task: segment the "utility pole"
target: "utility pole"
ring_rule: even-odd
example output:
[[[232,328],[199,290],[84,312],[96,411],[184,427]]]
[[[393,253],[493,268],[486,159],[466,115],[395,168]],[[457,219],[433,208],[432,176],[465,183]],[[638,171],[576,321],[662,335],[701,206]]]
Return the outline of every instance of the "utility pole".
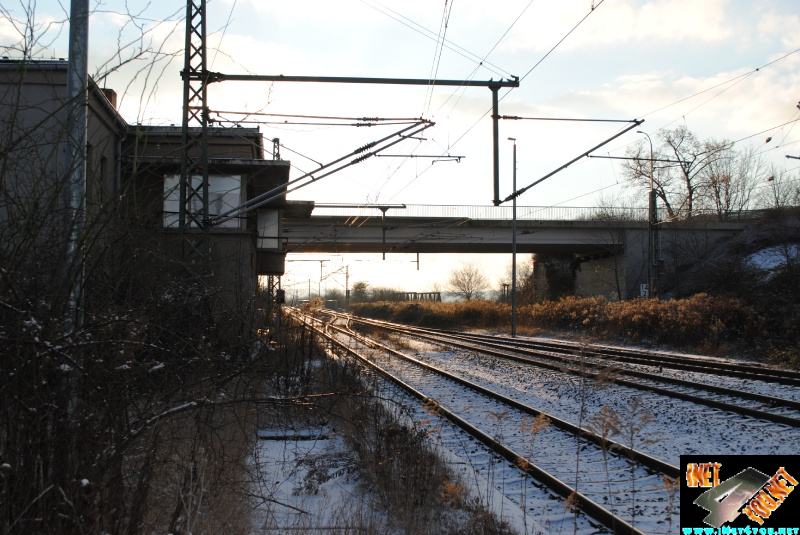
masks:
[[[69,54],[67,81],[68,176],[67,181],[69,228],[66,255],[66,280],[69,288],[64,329],[66,337],[71,337],[83,321],[82,301],[84,270],[84,254],[82,250],[82,237],[85,225],[87,125],[88,117],[88,46],[89,0],[72,0],[70,9]],[[77,478],[81,463],[79,422],[77,415],[80,402],[80,391],[83,363],[79,360],[77,364],[72,366],[66,384],[66,420],[60,424],[69,445],[60,449],[64,456],[56,456],[62,485],[68,485],[69,480]]]
[[[67,244],[66,274],[70,289],[68,294],[65,334],[71,335],[83,320],[80,304],[82,292],[84,266],[81,240],[85,222],[87,124],[88,118],[88,44],[89,0],[72,0],[70,12],[69,45],[69,55],[67,81],[68,175],[67,183],[69,223],[69,232]]]
[[[653,146],[651,138],[646,132],[640,130],[636,132],[646,136],[650,144],[650,178],[648,204],[648,297],[657,297],[659,290],[659,276],[660,266],[658,240],[657,207],[656,202],[656,193],[654,187],[654,169]]]
[[[320,276],[318,284],[318,295],[321,299],[322,298],[321,289],[321,284],[323,277],[323,264],[324,262],[328,262],[327,258],[326,260],[319,260],[320,264]]]
[[[318,293],[321,298],[321,282],[323,278],[323,263],[330,261],[329,259],[292,259],[290,260],[286,260],[286,262],[320,262],[320,276],[318,284]],[[310,288],[310,278],[309,280],[309,292],[308,290],[309,300],[310,300],[311,291]]]
[[[511,336],[516,338],[516,296],[517,292],[516,271],[516,241],[517,233],[516,228],[517,216],[517,196],[513,196],[512,221],[512,282],[511,299],[512,313]],[[507,138],[513,142],[513,182],[512,187],[514,192],[517,192],[516,183],[517,162],[516,149],[516,138]]]

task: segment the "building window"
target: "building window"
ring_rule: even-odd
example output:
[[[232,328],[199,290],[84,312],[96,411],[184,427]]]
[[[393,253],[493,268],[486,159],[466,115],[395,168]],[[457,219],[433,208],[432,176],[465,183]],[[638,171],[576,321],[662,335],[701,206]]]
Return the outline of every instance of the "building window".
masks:
[[[209,215],[213,216],[222,214],[240,205],[242,200],[241,175],[209,175]],[[177,228],[179,223],[180,175],[165,176],[164,183],[163,219],[165,228]],[[243,218],[233,218],[217,226],[223,228],[243,228]],[[196,197],[192,199],[191,208],[192,212],[197,213],[202,211],[201,200]],[[196,175],[191,178],[193,188],[199,188],[202,182],[202,176]]]

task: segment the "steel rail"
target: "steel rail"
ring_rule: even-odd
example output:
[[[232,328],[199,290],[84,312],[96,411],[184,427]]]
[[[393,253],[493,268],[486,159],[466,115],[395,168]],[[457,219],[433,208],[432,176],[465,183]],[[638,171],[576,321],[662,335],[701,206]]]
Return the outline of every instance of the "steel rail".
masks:
[[[484,387],[451,373],[421,361],[378,342],[367,338],[355,332],[346,330],[334,325],[329,325],[329,328],[353,337],[365,344],[373,346],[418,366],[447,378],[486,396],[501,402],[532,416],[545,415],[553,425],[576,436],[585,438],[589,441],[602,448],[606,448],[611,451],[617,451],[625,453],[628,459],[633,460],[642,465],[665,474],[676,479],[680,477],[679,468],[661,460],[612,440],[603,438],[589,430],[572,424],[550,414],[540,411],[488,388]]]
[[[305,321],[306,315],[295,311],[301,316],[303,323],[329,342],[370,367],[389,380],[397,384],[409,393],[427,405],[435,407],[436,412],[478,440],[488,448],[511,463],[523,472],[539,481],[565,499],[573,495],[579,509],[619,535],[646,535],[642,531],[636,528],[620,517],[612,513],[602,506],[527,459],[501,443],[488,434],[465,420],[436,401],[395,376],[323,330]],[[526,463],[520,463],[519,459],[525,459]],[[312,317],[311,320],[321,321]]]
[[[688,357],[666,354],[656,354],[644,351],[631,349],[621,349],[591,344],[584,347],[564,342],[554,342],[534,340],[511,340],[505,337],[436,329],[416,328],[421,330],[481,340],[497,341],[505,344],[536,349],[543,348],[559,351],[573,351],[579,349],[584,352],[588,352],[600,358],[610,358],[624,362],[661,366],[680,370],[697,371],[719,375],[775,382],[795,386],[800,386],[800,372],[756,365],[714,361],[705,361],[699,362]]]
[[[640,378],[664,382],[755,401],[772,406],[778,405],[795,410],[800,410],[800,401],[738,390],[732,393],[731,389],[713,385],[695,382],[634,370],[619,368],[618,373]],[[534,356],[564,361],[563,358],[540,353],[545,349],[539,348],[535,345],[528,345],[523,341],[516,341],[498,337],[477,335],[478,337],[468,334],[459,333],[446,335],[454,338],[471,340],[487,346],[501,349],[511,346],[515,347],[511,350]],[[622,357],[610,357],[615,360],[637,364],[652,366],[662,366],[656,358],[648,359],[632,357],[626,358],[621,350],[617,350]],[[569,346],[570,355],[574,355],[575,350],[586,353],[590,356],[603,359],[607,357],[591,349],[587,350],[578,346]],[[664,365],[663,366],[679,370],[713,374],[704,367],[697,368],[692,366]],[[730,376],[756,380],[771,381],[759,375],[737,375]],[[419,329],[421,331],[431,333],[435,336],[441,334],[434,330]],[[588,365],[602,369],[600,365],[589,363]],[[717,373],[713,375],[724,376],[729,375],[724,373]],[[541,347],[549,348],[546,344]],[[566,348],[562,352],[566,353]]]
[[[620,361],[645,364],[655,361],[656,365],[682,370],[699,371],[724,376],[739,377],[756,380],[777,382],[794,386],[800,386],[800,372],[753,364],[745,364],[707,360],[700,363],[688,357],[667,353],[656,353],[635,349],[623,349],[595,344],[582,345],[564,341],[550,341],[517,339],[513,340],[503,336],[480,334],[451,330],[420,327],[387,322],[381,322],[390,325],[437,334],[443,334],[478,340],[487,340],[536,349],[542,348],[571,353],[577,350],[592,353],[601,358],[610,357]],[[382,320],[370,320],[380,323]],[[702,368],[693,370],[691,367]],[[740,374],[731,372],[745,372]]]
[[[588,367],[599,369],[597,373],[564,365],[570,361],[560,356],[543,354],[535,351],[516,348],[486,342],[479,346],[465,343],[450,339],[454,335],[428,334],[417,329],[397,326],[383,322],[350,316],[344,316],[352,321],[396,331],[409,335],[443,344],[530,364],[565,373],[593,378],[597,378],[603,371],[601,366],[589,363],[583,363]],[[794,427],[800,427],[800,419],[723,402],[716,400],[667,389],[626,380],[618,377],[609,376],[605,380],[616,384],[654,393],[739,414]],[[660,382],[664,382],[756,401],[768,404],[782,403],[788,407],[798,405],[795,401],[738,391],[733,392],[724,388],[625,369],[615,368],[614,373],[627,375]],[[517,355],[508,354],[508,350],[534,357],[555,361],[561,364],[552,364]]]

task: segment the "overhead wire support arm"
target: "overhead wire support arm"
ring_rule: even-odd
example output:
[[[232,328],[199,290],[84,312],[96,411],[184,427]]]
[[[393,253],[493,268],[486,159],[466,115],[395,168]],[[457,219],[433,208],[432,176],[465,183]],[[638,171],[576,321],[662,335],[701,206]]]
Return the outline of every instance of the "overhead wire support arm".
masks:
[[[577,161],[589,155],[596,150],[623,135],[632,129],[637,127],[645,121],[642,119],[635,119],[631,125],[587,151],[576,157],[560,167],[525,187],[514,192],[503,200],[502,204],[519,196],[536,185],[540,183],[568,167]]]
[[[487,81],[473,80],[421,79],[389,78],[357,77],[338,77],[304,76],[228,74],[209,72],[206,78],[208,82],[237,81],[295,82],[330,83],[365,84],[412,85],[434,85],[439,86],[515,88],[519,86],[519,78],[515,76],[508,80]]]
[[[593,155],[589,155],[588,158],[613,159],[628,160],[649,161],[656,162],[685,164],[689,162],[682,160],[677,160],[663,159],[651,158],[631,157],[613,156]]]
[[[206,83],[229,81],[301,82],[326,83],[369,84],[444,86],[469,87],[488,87],[492,93],[493,150],[493,175],[494,193],[493,202],[496,207],[500,204],[499,193],[499,103],[498,93],[501,88],[519,88],[519,77],[514,76],[510,79],[482,81],[478,80],[416,79],[358,77],[287,76],[283,75],[229,74],[213,72],[204,72]]]
[[[525,117],[504,115],[499,118],[505,120],[534,120],[538,121],[583,122],[597,122],[620,123],[630,123],[636,120],[608,119],[595,119],[573,118],[558,118],[536,117]]]
[[[215,226],[259,208],[305,186],[309,185],[323,178],[363,161],[392,146],[404,140],[403,133],[412,130],[412,136],[436,124],[430,121],[420,120],[417,124],[413,125],[354,150],[346,155],[324,165],[314,171],[305,174],[286,183],[276,187],[253,198],[240,205],[214,217],[209,219],[209,225]],[[323,174],[315,176],[319,172],[339,164],[353,156],[357,157]],[[302,180],[308,181],[298,185]],[[387,142],[396,136],[397,139]]]
[[[460,164],[460,160],[466,158],[466,156],[460,155],[452,155],[448,154],[436,155],[427,155],[405,154],[377,154],[376,157],[385,157],[408,158],[430,158],[436,161],[455,161]]]

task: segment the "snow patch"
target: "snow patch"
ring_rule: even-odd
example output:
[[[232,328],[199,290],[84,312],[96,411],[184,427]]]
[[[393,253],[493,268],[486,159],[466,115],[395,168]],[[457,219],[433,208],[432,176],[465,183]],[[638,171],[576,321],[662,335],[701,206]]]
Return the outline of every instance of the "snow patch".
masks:
[[[748,256],[746,262],[753,267],[760,270],[769,271],[773,271],[784,267],[791,263],[795,263],[800,261],[800,245],[796,244],[791,244],[784,246],[776,246],[763,249]]]

